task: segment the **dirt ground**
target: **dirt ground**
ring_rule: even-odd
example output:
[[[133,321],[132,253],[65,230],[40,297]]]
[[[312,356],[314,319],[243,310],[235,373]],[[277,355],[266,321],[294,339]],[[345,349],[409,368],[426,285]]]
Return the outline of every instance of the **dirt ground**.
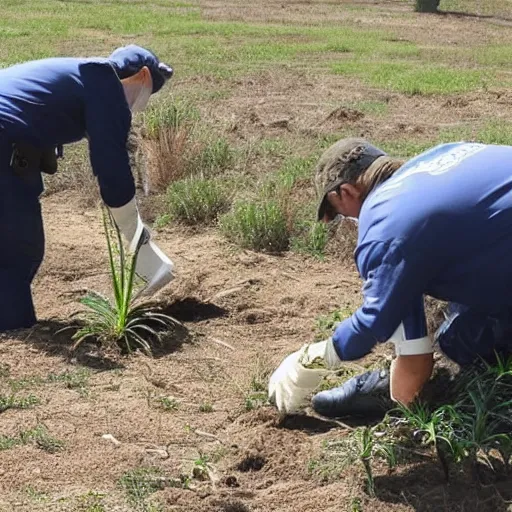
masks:
[[[384,466],[376,468],[377,497],[369,498],[365,492],[362,467],[347,468],[340,477],[324,481],[311,473],[311,461],[318,459],[325,441],[349,434],[341,425],[309,417],[280,419],[273,407],[248,404],[255,381],[266,382],[266,375],[288,354],[313,338],[316,317],[342,307],[353,309],[358,305],[361,282],[353,265],[329,256],[322,262],[295,254],[275,256],[234,249],[213,229],[188,230],[176,225],[158,232],[155,239],[177,266],[176,280],[157,297],[166,310],[184,324],[152,358],[137,354],[128,358],[106,357],[89,344],[72,353],[69,332],[58,332],[78,309],[77,301],[89,290],[108,292],[107,259],[100,215],[96,209],[83,209],[81,201],[64,191],[43,199],[48,252],[33,289],[40,322],[36,328],[0,338],[0,392],[7,390],[11,381],[23,382],[16,396],[36,395],[40,403],[29,409],[10,409],[0,414],[0,436],[11,436],[41,424],[65,446],[52,454],[31,443],[0,452],[0,511],[132,510],[118,482],[124,473],[139,467],[158,467],[170,479],[191,472],[195,460],[208,455],[210,475],[205,480],[193,479],[189,487],[165,485],[151,496],[166,510],[188,512],[482,511],[505,511],[512,496],[509,480],[478,488],[460,475],[449,485],[444,482],[441,468],[434,462],[410,463],[391,473]],[[511,119],[512,97],[507,91],[492,90],[451,97],[416,97],[376,91],[342,77],[332,77],[327,81],[296,70],[281,70],[233,81],[231,95],[210,111],[211,120],[233,125],[233,137],[273,136],[287,130],[288,137],[332,133],[341,130],[382,139],[419,134],[426,139],[441,128],[493,115]],[[484,37],[491,30],[503,30],[500,20],[447,16],[439,20],[427,17],[421,30],[400,18],[404,8],[394,1],[379,28],[403,29],[403,35],[418,41],[451,33],[453,45]],[[282,21],[281,2],[266,5],[205,2],[205,14],[213,19]],[[375,99],[389,103],[389,113],[383,120],[341,110],[338,116],[328,117],[338,106],[354,101]],[[287,15],[296,20],[319,20],[334,10],[329,3],[287,2]],[[48,376],[78,374],[85,367],[87,378],[77,386]],[[338,16],[354,16],[361,23],[370,23],[372,7]],[[101,493],[104,509],[87,507],[89,493]],[[176,400],[177,407],[165,411],[161,397]],[[206,404],[213,406],[212,412],[200,412]]]

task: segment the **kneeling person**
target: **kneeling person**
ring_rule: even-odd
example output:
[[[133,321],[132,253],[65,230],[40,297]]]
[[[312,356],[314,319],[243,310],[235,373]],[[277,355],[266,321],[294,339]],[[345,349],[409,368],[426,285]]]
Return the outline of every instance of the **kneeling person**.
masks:
[[[269,394],[281,412],[296,412],[328,371],[337,369],[346,361],[361,359],[378,343],[389,341],[395,343],[396,357],[392,363],[389,381],[391,398],[407,405],[413,401],[432,374],[434,343],[438,342],[441,350],[451,359],[464,367],[482,359],[491,362],[497,353],[508,354],[512,349],[512,267],[507,260],[512,250],[512,147],[462,142],[437,146],[406,162],[390,157],[363,139],[343,139],[332,146],[321,157],[317,166],[316,181],[321,200],[318,213],[318,219],[329,223],[339,215],[358,219],[358,239],[355,257],[358,270],[364,280],[362,305],[352,316],[337,326],[331,339],[303,348],[286,358],[270,379]],[[388,385],[388,375],[378,372],[368,372],[352,379],[328,397],[322,393],[314,397],[313,404],[320,413],[331,415],[341,415],[360,408],[357,401]],[[449,315],[432,341],[427,334],[423,300],[424,294],[450,302]],[[323,358],[326,370],[313,370],[306,367],[316,357]]]

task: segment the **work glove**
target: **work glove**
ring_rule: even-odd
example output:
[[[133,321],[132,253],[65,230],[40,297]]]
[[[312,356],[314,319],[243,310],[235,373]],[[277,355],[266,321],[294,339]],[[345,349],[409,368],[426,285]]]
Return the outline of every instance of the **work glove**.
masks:
[[[349,379],[339,387],[317,393],[312,399],[312,408],[320,415],[331,418],[340,417],[360,417],[371,418],[383,415],[389,409],[391,402],[389,395],[389,372],[385,370],[373,370]]]
[[[138,254],[135,271],[137,275],[144,283],[137,295],[144,295],[149,296],[154,294],[173,279],[173,263],[160,249],[151,239],[150,232],[144,225],[138,211],[135,198],[133,198],[130,202],[123,206],[118,208],[108,208],[118,228],[129,244],[129,251],[133,253],[138,250]]]
[[[269,382],[269,400],[274,403],[282,414],[290,414],[299,411],[310,395],[318,386],[323,378],[340,366],[341,362],[335,350],[331,337],[324,341],[304,346],[299,350],[287,356],[271,376]],[[322,368],[307,368],[311,365],[317,366],[320,361]]]

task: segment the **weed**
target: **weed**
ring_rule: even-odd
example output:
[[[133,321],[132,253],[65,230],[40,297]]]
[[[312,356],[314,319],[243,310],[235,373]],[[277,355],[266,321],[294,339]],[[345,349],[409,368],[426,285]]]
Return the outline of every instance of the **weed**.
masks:
[[[0,451],[7,450],[19,445],[21,440],[17,437],[10,436],[0,435]]]
[[[214,408],[212,404],[208,402],[204,402],[199,405],[199,412],[206,413],[212,413],[214,410]]]
[[[335,310],[328,314],[319,316],[316,320],[314,329],[316,332],[315,336],[315,340],[323,340],[329,338],[332,334],[337,325],[345,320],[351,316],[353,312],[350,307],[347,306],[341,309]]]
[[[362,503],[361,504],[361,499],[356,497],[357,498],[352,498],[350,506],[351,508],[351,512],[363,512]]]
[[[105,494],[92,491],[91,491],[78,497],[79,506],[79,510],[86,512],[107,512],[103,501],[106,496]]]
[[[259,392],[249,391],[244,400],[244,407],[246,411],[251,411],[259,408],[264,405],[268,402],[268,397],[266,392]]]
[[[126,494],[130,503],[136,507],[147,511],[147,506],[146,499],[153,493],[165,487],[165,478],[160,469],[153,467],[140,467],[127,472],[119,479],[119,484]]]
[[[165,411],[174,411],[178,409],[179,407],[179,403],[176,399],[169,397],[164,396],[162,397],[157,397],[156,401],[160,408],[164,410]]]
[[[394,443],[377,436],[376,427],[370,427],[366,426],[355,430],[348,436],[339,440],[331,440],[323,442],[323,449],[319,459],[311,461],[309,469],[312,474],[317,476],[323,481],[328,482],[338,478],[344,470],[359,461],[365,470],[367,491],[370,496],[375,496],[375,483],[373,473],[372,464],[375,458],[384,459],[390,468],[395,466],[397,462]]]
[[[210,224],[216,222],[219,216],[228,210],[231,203],[231,193],[226,182],[216,179],[189,178],[177,182],[171,185],[167,192],[167,196],[169,212],[170,217],[190,225],[203,224]]]
[[[0,413],[5,411],[9,409],[27,409],[32,407],[40,403],[39,399],[33,395],[29,395],[26,397],[17,397],[13,395],[8,396],[0,395]]]
[[[37,489],[31,486],[27,486],[22,489],[22,490],[32,501],[39,502],[45,502],[49,500],[49,496],[45,492],[37,490]]]
[[[0,363],[0,378],[6,378],[10,376],[10,366],[6,363]]]
[[[42,425],[38,425],[38,426],[27,434],[35,441],[37,447],[44,451],[51,454],[56,453],[64,449],[64,442],[50,435],[46,427]]]
[[[92,338],[107,346],[120,345],[130,353],[137,347],[147,354],[151,354],[151,346],[146,337],[160,341],[162,337],[156,328],[168,328],[176,321],[167,315],[157,312],[151,306],[135,305],[135,295],[136,265],[139,246],[133,254],[127,255],[118,229],[110,214],[103,210],[103,220],[109,257],[110,274],[114,295],[114,305],[108,298],[96,293],[91,293],[82,299],[81,303],[88,307],[89,311],[83,315],[86,324],[77,330],[73,336],[75,350],[85,339]]]
[[[74,371],[65,371],[59,374],[50,373],[45,380],[50,383],[59,382],[64,383],[66,388],[71,389],[82,389],[88,386],[91,372],[88,368],[80,368]]]
[[[286,250],[289,246],[290,236],[287,214],[279,201],[272,200],[248,201],[240,201],[236,203],[232,211],[220,218],[220,224],[221,230],[228,240],[235,243],[241,247],[258,251],[279,252]]]

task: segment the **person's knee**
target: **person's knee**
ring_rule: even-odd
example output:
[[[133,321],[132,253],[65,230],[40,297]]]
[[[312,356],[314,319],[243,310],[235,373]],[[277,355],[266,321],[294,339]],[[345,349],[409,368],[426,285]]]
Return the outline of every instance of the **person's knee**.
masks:
[[[440,349],[447,357],[461,366],[471,365],[479,360],[489,360],[495,354],[495,350],[502,342],[503,334],[508,326],[504,315],[491,316],[485,313],[467,308],[451,309],[450,314],[437,331],[435,337],[435,342],[439,344]]]

